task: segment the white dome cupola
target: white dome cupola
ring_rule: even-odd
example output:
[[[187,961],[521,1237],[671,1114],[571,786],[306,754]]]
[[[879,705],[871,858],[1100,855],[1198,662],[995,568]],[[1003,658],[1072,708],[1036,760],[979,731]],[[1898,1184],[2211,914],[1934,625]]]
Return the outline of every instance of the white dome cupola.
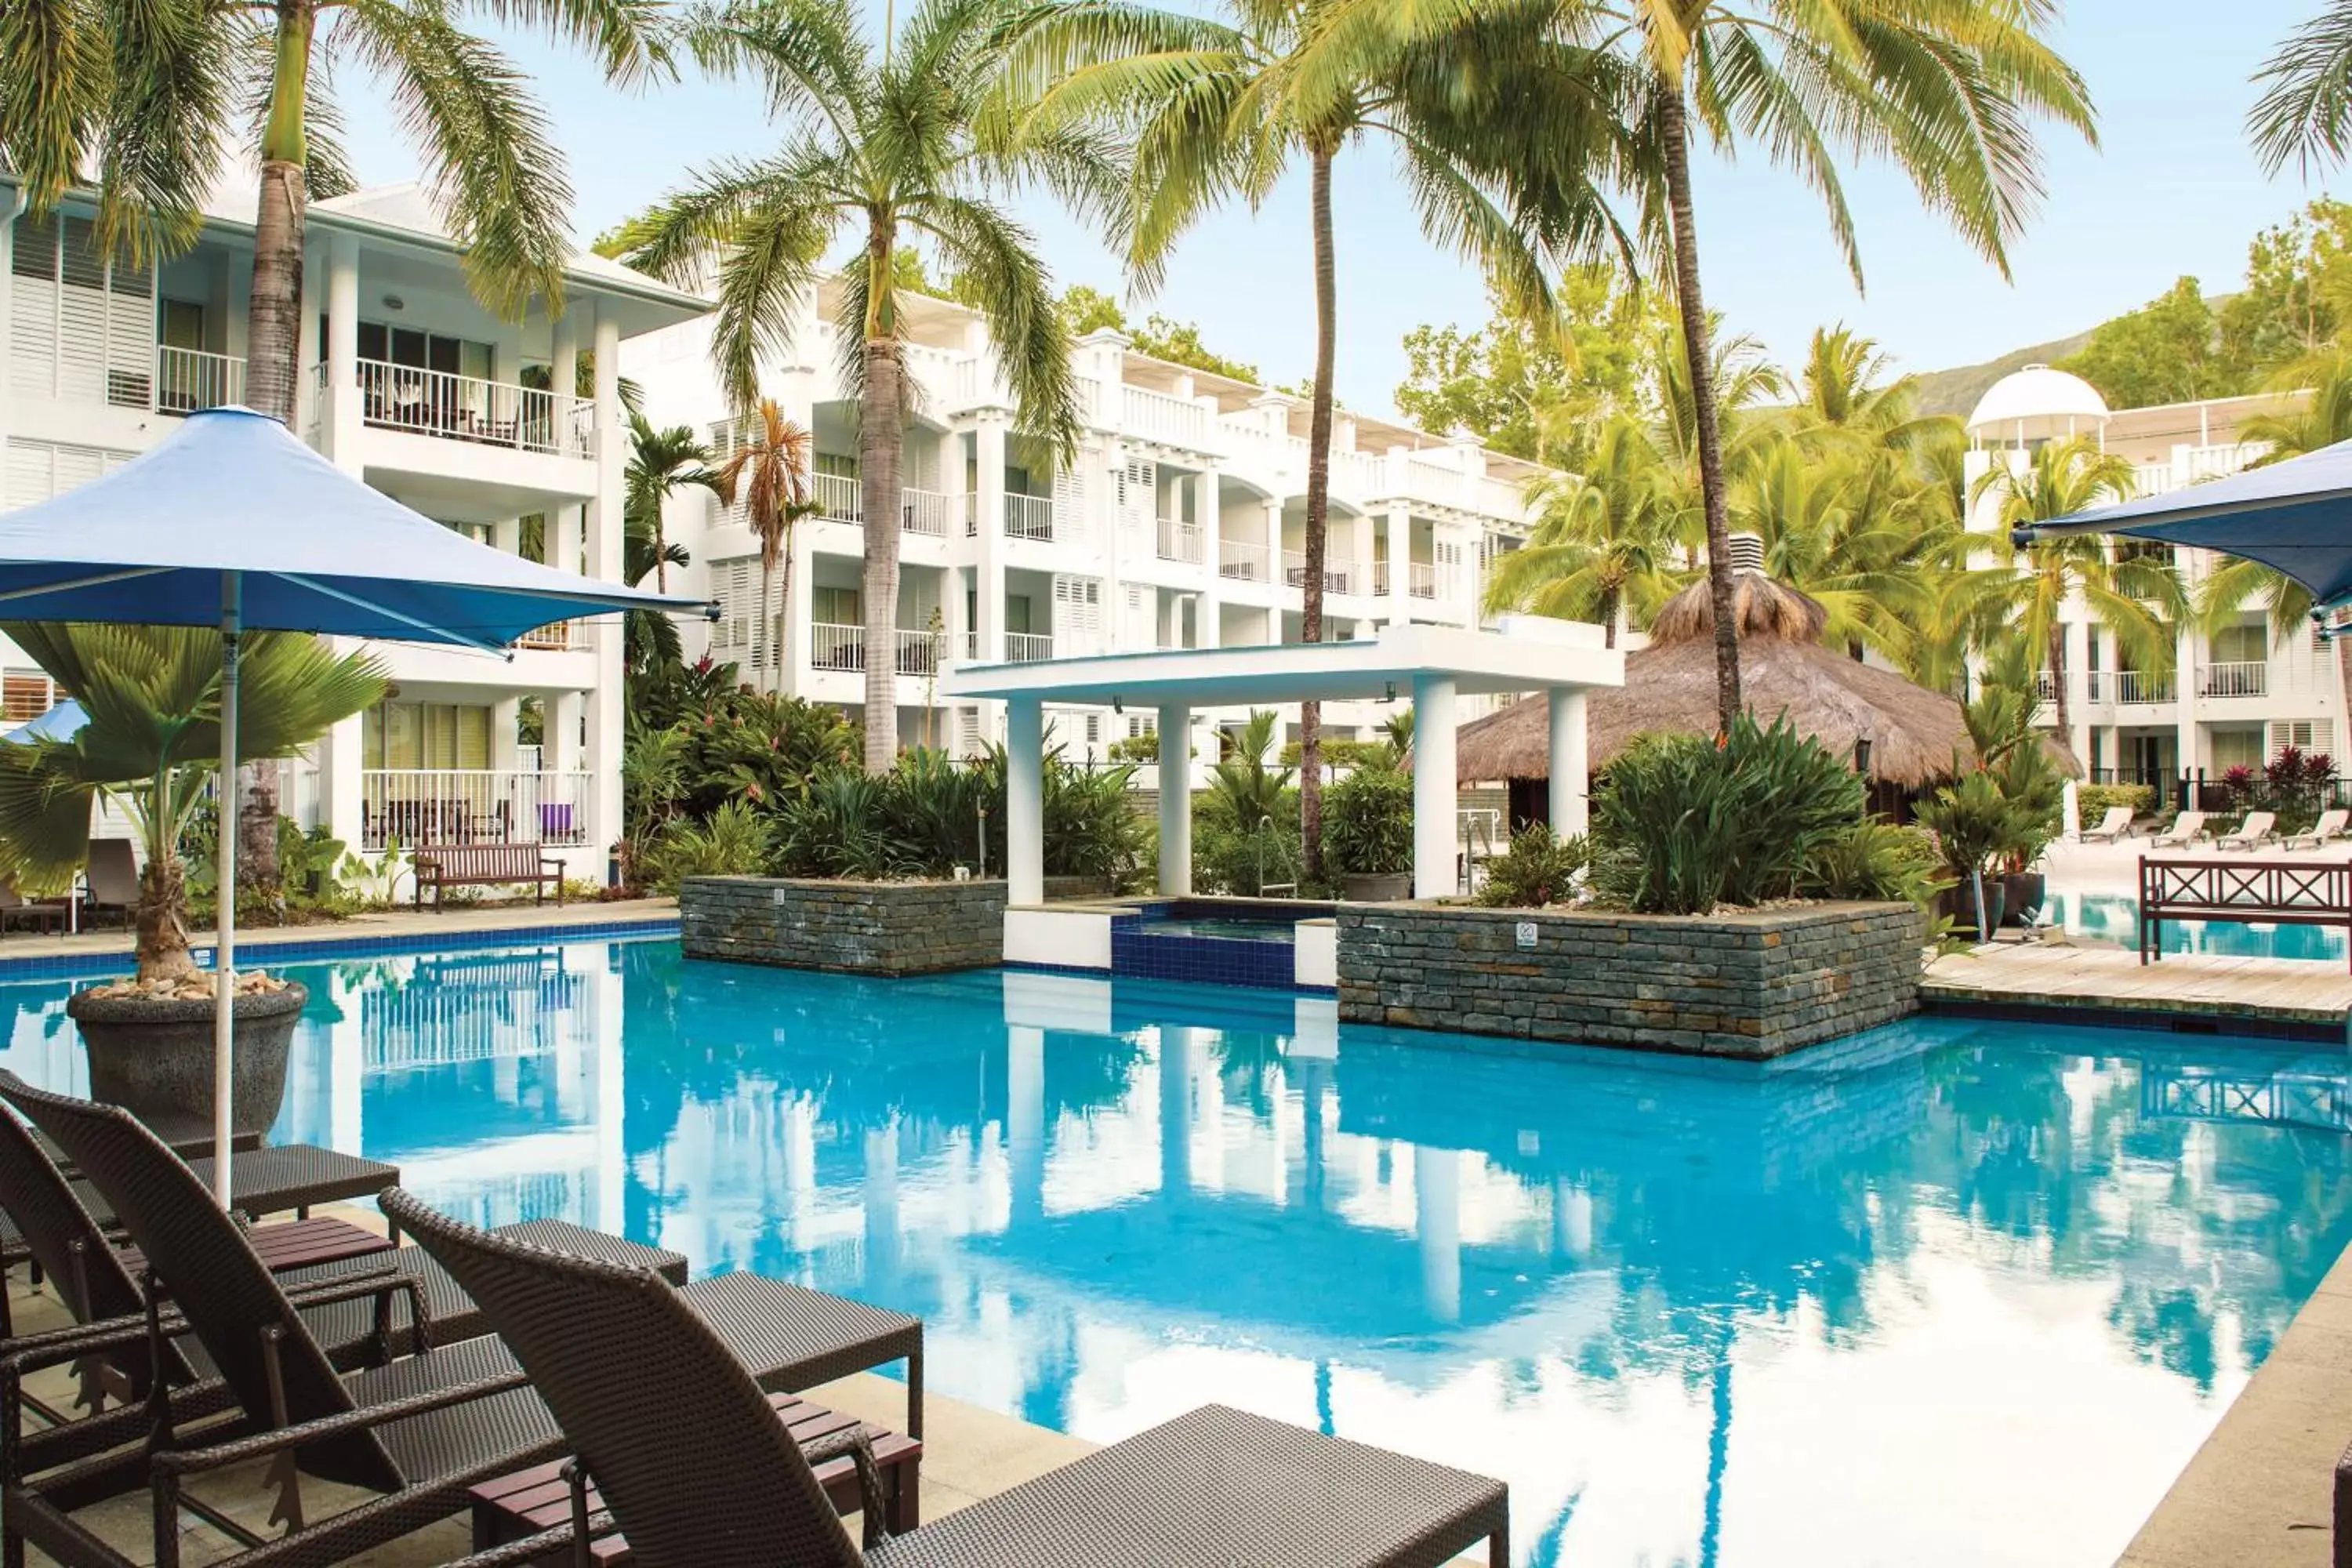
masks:
[[[2030,364],[2001,378],[1986,390],[1965,423],[1973,444],[2029,446],[2047,440],[2101,437],[2111,415],[2102,395],[2084,379],[2045,364]]]

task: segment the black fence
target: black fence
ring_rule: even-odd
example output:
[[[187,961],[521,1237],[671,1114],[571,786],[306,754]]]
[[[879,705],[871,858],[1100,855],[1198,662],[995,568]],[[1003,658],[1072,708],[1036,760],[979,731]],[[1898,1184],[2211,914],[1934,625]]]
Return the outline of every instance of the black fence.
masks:
[[[2085,782],[2104,785],[2136,785],[2149,788],[2155,795],[2151,811],[2167,813],[2185,809],[2228,815],[2254,809],[2308,816],[2331,807],[2352,807],[2352,782],[2340,778],[2324,783],[2278,786],[2259,773],[2249,780],[2236,780],[2205,770],[2184,773],[2125,769],[2091,769]]]

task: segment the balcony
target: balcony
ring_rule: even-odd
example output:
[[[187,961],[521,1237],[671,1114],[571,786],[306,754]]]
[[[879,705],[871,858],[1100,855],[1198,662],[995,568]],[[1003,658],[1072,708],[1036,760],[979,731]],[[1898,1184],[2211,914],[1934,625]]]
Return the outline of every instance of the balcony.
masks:
[[[525,633],[513,644],[518,649],[560,651],[589,647],[587,626],[584,622],[568,621],[553,624]]]
[[[864,626],[818,623],[811,626],[811,663],[814,670],[863,673],[866,668],[866,631]],[[945,634],[902,630],[896,631],[896,673],[901,676],[924,677],[936,674],[943,662],[948,641]]]
[[[1324,593],[1331,595],[1349,595],[1356,592],[1359,580],[1359,569],[1354,563],[1344,558],[1327,557],[1324,569]],[[1287,586],[1303,589],[1307,581],[1306,554],[1301,551],[1286,550],[1283,553],[1285,583]]]
[[[245,360],[207,352],[163,346],[159,348],[153,405],[158,412],[182,416],[208,409],[241,404],[244,400]]]
[[[1220,539],[1218,574],[1222,578],[1254,583],[1267,583],[1271,581],[1270,552],[1267,546],[1229,539]]]
[[[2208,698],[2259,698],[2267,695],[2267,660],[2217,661],[2205,667],[2200,694]]]
[[[812,476],[811,495],[821,518],[862,526],[865,518],[862,479],[856,476],[819,472]],[[944,538],[949,533],[955,508],[954,498],[934,491],[901,487],[901,532]],[[741,519],[730,511],[736,521]]]
[[[1054,637],[1049,634],[1008,633],[1004,635],[1006,662],[1032,662],[1051,659],[1054,656]]]
[[[1198,565],[1203,559],[1202,529],[1198,525],[1161,517],[1158,520],[1157,553],[1160,560]]]
[[[1008,537],[1049,542],[1055,538],[1055,506],[1052,498],[1008,492],[1003,498],[1003,532]]]
[[[362,848],[381,851],[395,839],[403,847],[467,843],[538,843],[555,847],[588,844],[593,774],[583,771],[423,770],[376,770],[362,773]]]
[[[1129,384],[1123,384],[1122,428],[1130,433],[1169,441],[1198,451],[1206,444],[1211,416],[1202,405],[1175,395]]]
[[[2154,676],[2136,670],[2095,671],[2087,673],[2087,699],[2093,702],[2109,701],[2119,704],[2151,704],[2170,702],[2175,700],[2174,681],[2170,676]]]
[[[554,457],[585,458],[594,457],[593,404],[575,396],[379,361],[361,360],[357,366],[362,420],[369,426]],[[327,365],[317,371],[322,388],[330,378]]]

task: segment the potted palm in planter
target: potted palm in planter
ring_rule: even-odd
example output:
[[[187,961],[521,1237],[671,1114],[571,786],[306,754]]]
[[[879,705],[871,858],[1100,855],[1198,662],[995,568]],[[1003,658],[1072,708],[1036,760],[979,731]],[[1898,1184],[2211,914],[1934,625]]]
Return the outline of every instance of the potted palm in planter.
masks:
[[[1962,921],[1973,921],[1979,941],[1990,941],[2001,920],[2005,892],[1999,878],[1986,876],[1987,865],[2018,840],[2019,809],[2002,791],[1994,774],[1982,769],[1966,773],[1916,806],[1916,819],[1936,835],[1938,847],[1959,884],[1946,896],[1945,911]]]
[[[1325,847],[1346,898],[1358,901],[1394,901],[1411,895],[1413,852],[1412,791],[1412,778],[1392,762],[1370,756],[1328,790],[1324,804]]]
[[[134,911],[136,974],[76,993],[68,1003],[89,1057],[91,1094],[145,1114],[210,1117],[213,1095],[213,979],[191,957],[182,837],[218,772],[221,645],[217,632],[177,627],[16,623],[0,627],[82,705],[89,721],[69,741],[0,742],[0,872],[26,886],[60,885],[88,857],[92,810],[102,801],[116,804],[131,822],[143,859]],[[339,654],[309,634],[249,634],[242,640],[240,763],[292,757],[342,719],[381,700],[385,683],[372,658]],[[239,1129],[268,1126],[282,1099],[291,1033],[308,996],[300,985],[247,970],[237,974],[234,1121]]]

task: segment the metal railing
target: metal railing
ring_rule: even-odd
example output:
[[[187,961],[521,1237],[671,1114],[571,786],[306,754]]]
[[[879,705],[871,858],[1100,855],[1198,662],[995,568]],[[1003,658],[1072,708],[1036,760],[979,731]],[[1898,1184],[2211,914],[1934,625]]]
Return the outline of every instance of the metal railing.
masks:
[[[160,345],[158,351],[154,406],[161,413],[182,415],[243,403],[245,366],[244,359],[202,351]]]
[[[2256,698],[2267,695],[2267,660],[2215,661],[2205,667],[2201,695],[2210,698]]]
[[[817,622],[811,626],[811,662],[814,668],[825,671],[861,672],[865,671],[866,627]],[[897,674],[903,676],[924,676],[936,673],[943,660],[948,644],[948,634],[914,630],[895,631]]]
[[[516,639],[515,647],[525,649],[546,650],[565,650],[586,646],[585,626],[583,623],[568,621],[555,623],[525,633]]]
[[[547,391],[372,360],[360,360],[357,368],[363,420],[371,426],[555,456],[586,458],[593,456],[593,410],[584,422],[579,414],[584,400]]]
[[[1161,560],[1196,564],[1202,561],[1202,531],[1199,525],[1164,517],[1158,520],[1157,553]]]
[[[940,492],[927,489],[907,489],[902,491],[902,531],[944,538],[950,531],[955,511],[955,498]]]
[[[1412,597],[1433,600],[1439,596],[1439,584],[1438,568],[1434,563],[1412,562],[1408,563],[1408,594]]]
[[[1218,571],[1221,577],[1249,582],[1268,582],[1271,578],[1269,563],[1270,552],[1265,545],[1220,538]]]
[[[2158,676],[2136,670],[2112,671],[2115,684],[2114,700],[2120,704],[2149,704],[2174,701],[2174,681],[2171,676]]]
[[[2063,678],[2062,674],[2042,670],[2034,675],[2034,692],[2037,704],[2052,704],[2057,700]]]
[[[366,770],[362,773],[362,847],[380,850],[394,837],[408,848],[421,844],[504,843],[586,844],[589,840],[589,809],[594,776],[586,771],[441,770]]]
[[[1050,542],[1055,538],[1055,507],[1052,498],[1008,492],[1003,498],[1003,531],[1007,536]]]
[[[864,519],[862,481],[857,476],[819,472],[811,476],[811,498],[818,509],[818,515],[830,521],[860,523]]]
[[[1006,662],[1028,662],[1050,659],[1054,657],[1054,637],[1049,634],[1031,634],[1005,633],[1004,637]]]
[[[1358,569],[1353,563],[1345,559],[1327,556],[1324,570],[1324,591],[1328,594],[1346,595],[1354,593]],[[1284,550],[1284,581],[1287,586],[1303,588],[1307,580],[1306,556],[1303,551]]]

